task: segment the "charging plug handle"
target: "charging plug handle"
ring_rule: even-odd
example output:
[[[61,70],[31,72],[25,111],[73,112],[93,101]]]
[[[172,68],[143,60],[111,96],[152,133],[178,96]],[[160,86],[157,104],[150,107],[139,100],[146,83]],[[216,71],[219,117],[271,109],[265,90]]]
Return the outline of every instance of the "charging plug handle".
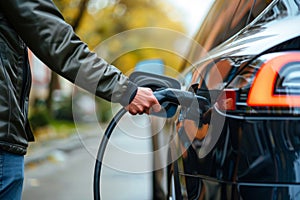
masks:
[[[165,89],[154,91],[154,95],[157,99],[161,105],[166,102],[172,103],[178,105],[180,105],[184,107],[188,107],[192,106],[195,101],[197,100],[198,104],[200,109],[205,111],[210,107],[210,103],[205,97],[196,95],[192,92],[179,90],[180,89],[167,88]]]

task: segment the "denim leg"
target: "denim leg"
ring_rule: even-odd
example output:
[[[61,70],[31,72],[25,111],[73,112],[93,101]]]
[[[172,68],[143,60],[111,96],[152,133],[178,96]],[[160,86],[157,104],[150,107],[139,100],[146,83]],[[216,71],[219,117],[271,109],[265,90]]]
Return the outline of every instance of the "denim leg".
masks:
[[[7,200],[21,200],[22,196],[22,192],[24,176],[24,156],[20,155],[13,154],[0,150],[0,199]]]

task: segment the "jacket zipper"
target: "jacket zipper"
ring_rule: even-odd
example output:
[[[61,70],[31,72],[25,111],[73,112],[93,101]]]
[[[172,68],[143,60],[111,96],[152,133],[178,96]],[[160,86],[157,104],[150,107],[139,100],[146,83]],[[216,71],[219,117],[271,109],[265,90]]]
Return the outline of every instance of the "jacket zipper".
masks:
[[[25,48],[24,53],[23,68],[22,81],[22,85],[20,101],[20,106],[23,113],[26,114],[25,111],[24,105],[26,96],[27,94],[27,85],[28,79],[27,81],[28,77],[28,71],[27,67],[28,68],[26,63],[28,62],[27,54],[27,50]]]
[[[26,133],[26,134],[28,141],[34,141],[34,137],[30,126],[29,123],[28,117],[27,108],[25,108],[25,102],[26,98],[29,98],[29,89],[31,84],[29,78],[31,77],[29,73],[30,73],[30,67],[28,59],[28,54],[27,47],[25,47],[24,50],[24,60],[23,67],[24,65],[23,71],[24,69],[22,76],[23,80],[22,81],[22,86],[20,102],[21,106],[20,104],[21,111],[22,111],[25,118],[25,122],[24,126]]]

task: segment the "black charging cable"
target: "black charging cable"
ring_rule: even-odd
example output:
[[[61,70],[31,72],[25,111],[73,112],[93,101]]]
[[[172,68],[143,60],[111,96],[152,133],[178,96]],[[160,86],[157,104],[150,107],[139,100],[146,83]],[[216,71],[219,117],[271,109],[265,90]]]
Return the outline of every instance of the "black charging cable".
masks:
[[[153,92],[154,95],[162,106],[162,112],[156,113],[151,114],[154,115],[167,118],[169,114],[165,114],[164,111],[167,108],[164,108],[164,103],[168,102],[174,105],[180,105],[186,107],[191,107],[196,101],[199,107],[198,109],[194,108],[193,110],[197,110],[197,113],[201,113],[209,108],[210,104],[208,100],[204,97],[195,95],[194,93],[186,91],[182,91],[178,89],[167,88]],[[116,126],[127,111],[123,107],[113,118],[109,124],[105,132],[99,147],[96,160],[94,172],[94,200],[100,200],[100,180],[102,164],[106,147],[110,138],[110,137],[114,130]]]
[[[107,147],[108,142],[113,131],[120,120],[124,115],[127,111],[126,112],[125,108],[122,108],[113,118],[109,124],[106,130],[102,139],[99,147],[96,161],[95,165],[94,174],[94,200],[100,200],[100,189],[101,185],[100,184],[100,180],[102,164],[106,147]]]

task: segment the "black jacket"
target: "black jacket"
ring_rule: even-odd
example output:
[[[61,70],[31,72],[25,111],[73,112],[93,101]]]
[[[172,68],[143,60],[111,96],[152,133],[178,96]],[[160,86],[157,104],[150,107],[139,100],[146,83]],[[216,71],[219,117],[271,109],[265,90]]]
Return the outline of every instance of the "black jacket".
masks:
[[[31,82],[30,68],[28,63],[27,52],[27,45],[33,53],[49,67],[56,72],[77,85],[107,100],[120,103],[124,106],[127,105],[134,96],[138,87],[133,83],[116,68],[110,65],[90,51],[86,45],[74,33],[72,27],[65,22],[61,14],[51,0],[10,0],[6,1],[2,0],[0,3],[0,148],[13,153],[21,154],[25,154],[28,145],[28,141],[33,141],[34,138],[29,126],[27,115],[29,94]]]

